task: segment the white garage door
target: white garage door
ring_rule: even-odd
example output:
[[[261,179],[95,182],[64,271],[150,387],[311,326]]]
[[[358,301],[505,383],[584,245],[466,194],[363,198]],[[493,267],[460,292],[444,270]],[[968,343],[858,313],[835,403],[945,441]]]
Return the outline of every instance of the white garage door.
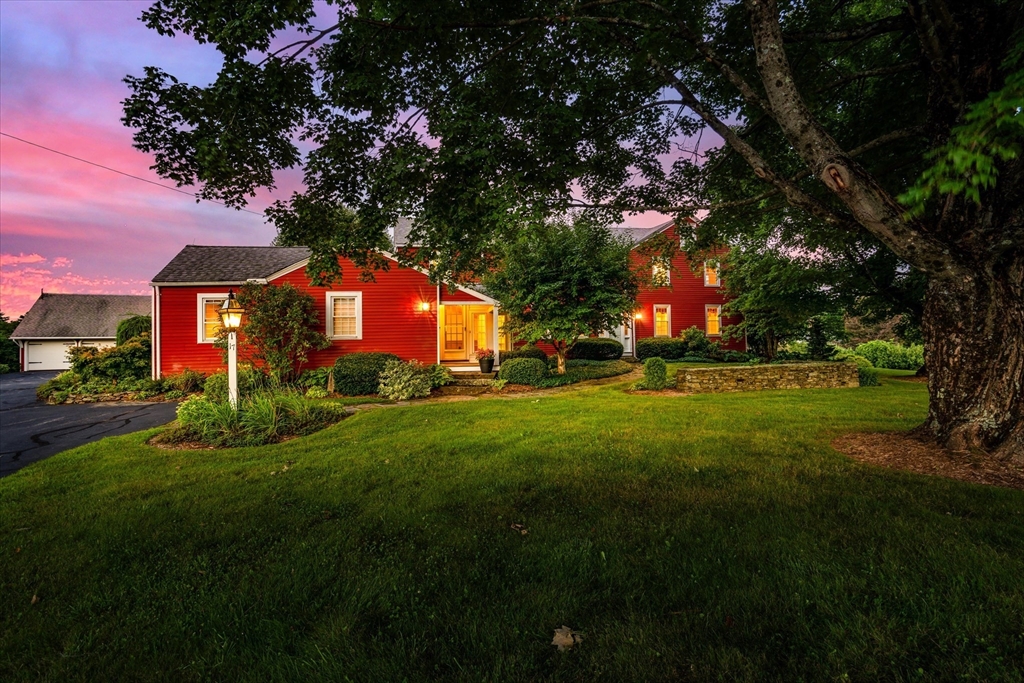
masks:
[[[26,347],[26,369],[30,371],[39,370],[60,370],[70,368],[70,363],[67,357],[67,350],[75,346],[75,341],[28,341]]]

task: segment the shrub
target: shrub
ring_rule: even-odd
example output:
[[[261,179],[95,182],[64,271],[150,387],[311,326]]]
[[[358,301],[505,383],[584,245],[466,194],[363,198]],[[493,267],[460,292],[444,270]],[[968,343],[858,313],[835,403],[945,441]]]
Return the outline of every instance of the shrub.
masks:
[[[240,398],[249,397],[261,391],[275,390],[279,386],[278,382],[272,377],[252,368],[244,367],[238,369],[238,386]],[[203,391],[205,396],[215,402],[223,402],[228,400],[228,377],[226,372],[218,372],[206,378]]]
[[[61,373],[39,386],[36,391],[37,398],[44,401],[49,401],[57,392],[68,392],[82,383],[82,377],[72,370],[68,370]],[[59,403],[64,401],[54,401]]]
[[[548,358],[547,354],[537,346],[532,344],[528,344],[510,351],[500,353],[503,365],[505,361],[520,358],[534,358],[546,362]]]
[[[536,382],[534,386],[545,388],[563,386],[587,380],[611,377],[631,372],[634,368],[632,364],[620,360],[604,361],[582,360],[571,360],[566,363],[566,373],[551,375]]]
[[[623,345],[615,339],[605,338],[588,338],[579,340],[567,353],[567,359],[597,360],[617,360],[623,356]]]
[[[708,338],[703,331],[695,326],[691,327],[681,332],[679,338],[685,342],[686,346],[684,355],[689,356],[697,356],[705,358],[717,359],[721,358],[721,350],[720,345],[717,341],[713,341]]]
[[[331,370],[328,366],[304,371],[295,383],[300,387],[307,388],[319,388],[327,391]]]
[[[127,341],[122,345],[100,350],[93,347],[75,347],[69,350],[72,369],[86,381],[93,379],[111,380],[115,382],[149,377],[151,373],[151,345],[149,335],[144,334]]]
[[[664,359],[657,357],[649,358],[644,361],[644,377],[633,385],[633,389],[662,390],[668,385],[667,376],[667,366]]]
[[[879,376],[876,369],[863,367],[858,366],[858,372],[859,386],[863,387],[868,386],[879,386]]]
[[[547,377],[548,373],[546,362],[532,357],[520,357],[503,361],[498,375],[499,379],[505,379],[508,383],[517,384],[534,385]]]
[[[170,375],[163,379],[163,383],[167,388],[187,394],[199,392],[203,390],[206,379],[205,375],[197,371],[186,368],[176,375]]]
[[[430,376],[430,384],[432,389],[434,389],[451,384],[455,379],[450,370],[446,367],[440,364],[433,364],[429,366]]]
[[[857,354],[852,350],[848,349],[838,348],[831,357],[831,360],[842,362],[855,362],[859,367],[868,368],[874,368],[873,363],[867,358]]]
[[[854,350],[856,354],[863,356],[872,362],[876,368],[911,370],[916,370],[924,365],[923,345],[915,345],[907,347],[887,341],[875,340],[858,345]]]
[[[695,356],[687,355],[679,359],[678,358],[679,362],[702,363],[711,363],[716,362],[712,359],[701,356]]]
[[[373,352],[356,352],[341,356],[336,360],[333,371],[335,392],[344,395],[364,395],[375,394],[378,390],[380,383],[380,376],[389,361],[399,361],[399,357],[391,353]]]
[[[320,399],[327,398],[329,395],[328,391],[324,388],[319,386],[311,386],[306,390],[305,394],[306,398],[313,399]]]
[[[431,366],[426,366],[414,360],[407,363],[397,360],[390,360],[386,365],[380,376],[379,388],[377,393],[382,397],[391,400],[408,400],[413,398],[429,396],[431,389],[431,380],[433,372]]]
[[[151,335],[152,322],[150,315],[137,315],[125,319],[119,322],[116,329],[116,345],[120,346],[131,339],[138,337],[144,334]]]
[[[730,350],[726,350],[722,355],[722,359],[724,362],[737,363],[744,363],[749,362],[752,358],[751,354],[747,353]]]
[[[5,363],[0,363],[0,374],[7,374],[11,372],[11,366]]]
[[[688,343],[684,340],[664,337],[650,337],[637,340],[635,346],[635,355],[637,359],[642,360],[657,357],[667,360],[678,360],[687,354]]]

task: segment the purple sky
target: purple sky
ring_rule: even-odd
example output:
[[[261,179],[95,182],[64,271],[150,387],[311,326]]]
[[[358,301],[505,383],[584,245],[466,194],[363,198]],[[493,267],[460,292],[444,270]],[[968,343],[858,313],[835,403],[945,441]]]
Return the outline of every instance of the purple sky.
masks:
[[[49,292],[149,294],[148,280],[186,244],[240,245],[270,243],[276,231],[259,216],[205,202],[198,204],[186,196],[48,152],[6,137],[0,137],[0,311],[15,318],[31,306],[42,288]],[[0,131],[163,184],[172,184],[149,170],[152,159],[131,147],[131,131],[120,124],[121,104],[128,92],[122,80],[126,74],[141,75],[144,66],[158,66],[187,82],[203,85],[212,79],[221,63],[217,52],[186,37],[166,38],[144,27],[138,18],[149,1],[0,1]],[[288,197],[301,178],[297,170],[281,175],[274,195],[265,192],[251,202],[249,209],[260,212],[275,199]],[[652,225],[664,219],[659,215],[630,218],[631,224]]]

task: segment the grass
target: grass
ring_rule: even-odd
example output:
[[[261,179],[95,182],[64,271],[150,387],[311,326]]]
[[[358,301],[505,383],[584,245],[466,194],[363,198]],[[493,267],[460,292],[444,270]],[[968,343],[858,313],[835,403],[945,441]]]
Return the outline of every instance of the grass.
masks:
[[[104,440],[51,458],[0,480],[0,677],[5,681],[173,680],[178,681],[660,681],[888,681],[1021,680],[1024,675],[1024,493],[859,466],[827,445],[844,431],[907,430],[925,417],[925,385],[891,380],[888,372],[879,388],[682,396],[628,396],[620,384],[578,389],[558,395],[431,404],[365,411],[312,436],[269,447],[215,451],[163,451],[144,445],[153,431]],[[554,629],[564,624],[585,634],[582,644],[563,654],[550,645]]]

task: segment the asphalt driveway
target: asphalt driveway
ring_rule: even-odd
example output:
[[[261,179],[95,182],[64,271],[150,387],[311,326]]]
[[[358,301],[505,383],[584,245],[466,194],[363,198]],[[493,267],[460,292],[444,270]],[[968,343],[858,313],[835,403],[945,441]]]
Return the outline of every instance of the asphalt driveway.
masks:
[[[35,396],[36,387],[57,374],[56,372],[31,372],[0,375],[0,478],[25,466],[65,450],[109,436],[125,434],[165,424],[174,419],[177,404],[172,402],[150,403],[100,403],[51,406],[38,401]]]

